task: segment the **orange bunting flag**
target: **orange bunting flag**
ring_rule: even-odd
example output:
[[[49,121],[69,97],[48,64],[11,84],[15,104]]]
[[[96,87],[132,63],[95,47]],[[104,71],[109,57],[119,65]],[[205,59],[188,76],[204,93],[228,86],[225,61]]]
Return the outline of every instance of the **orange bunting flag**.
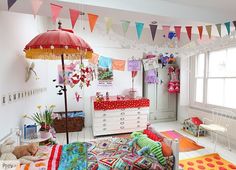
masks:
[[[192,26],[186,26],[186,29],[189,40],[191,41],[192,31]]]
[[[50,4],[51,6],[52,19],[53,23],[55,23],[57,18],[58,18],[59,15],[61,10],[63,7],[59,5],[53,4],[52,3]]]
[[[203,26],[198,26],[199,37],[201,41],[202,38],[203,30]]]
[[[125,69],[125,65],[126,61],[124,60],[113,59],[112,62],[112,69],[115,70],[124,71]]]
[[[181,26],[174,26],[175,32],[178,39],[179,40],[180,40],[181,32]]]
[[[71,22],[72,26],[72,29],[74,29],[74,27],[78,18],[80,14],[80,11],[73,9],[69,9]]]
[[[88,13],[88,18],[91,32],[93,32],[94,28],[95,25],[98,18],[98,15]]]
[[[98,61],[99,55],[95,53],[93,53],[92,56],[88,61],[90,63],[96,65],[98,64]]]
[[[209,38],[211,38],[212,26],[213,25],[206,25],[206,28]]]

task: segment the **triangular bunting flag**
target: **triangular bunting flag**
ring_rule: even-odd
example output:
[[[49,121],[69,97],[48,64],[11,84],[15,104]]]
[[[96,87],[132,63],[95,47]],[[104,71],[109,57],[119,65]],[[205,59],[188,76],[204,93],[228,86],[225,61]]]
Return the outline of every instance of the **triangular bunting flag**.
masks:
[[[43,2],[43,0],[31,0],[32,9],[34,17],[35,18],[38,13],[39,10]]]
[[[73,29],[80,14],[80,11],[79,11],[75,9],[69,9],[70,13],[70,17],[72,26],[72,30]]]
[[[17,0],[8,0],[8,10],[10,10],[10,8],[14,5]]]
[[[180,40],[181,32],[181,26],[174,26],[175,31],[176,33],[176,37],[177,35],[178,40]]]
[[[148,25],[150,26],[150,29],[153,41],[154,41],[156,33],[157,27],[157,25],[153,24]]]
[[[127,33],[130,22],[131,21],[123,20],[120,22],[122,23],[122,27],[124,35]]]
[[[236,31],[236,21],[233,21],[233,23]]]
[[[221,24],[216,24],[217,30],[218,31],[220,38],[221,36]]]
[[[192,31],[192,26],[186,26],[186,29],[189,40],[191,41]]]
[[[108,34],[112,26],[112,19],[108,17],[105,17],[106,29],[106,33]]]
[[[91,32],[93,32],[94,28],[95,25],[98,18],[98,15],[88,13],[88,18]]]
[[[228,35],[230,35],[230,22],[226,22],[225,24],[227,31]]]
[[[144,24],[145,23],[136,22],[136,29],[138,37],[139,40],[140,38],[143,30]]]
[[[204,26],[198,26],[198,29],[200,41],[202,39],[203,27]]]
[[[206,25],[206,28],[209,38],[211,38],[212,25]]]
[[[169,37],[168,36],[169,30],[170,32],[170,26],[162,26],[165,38]]]
[[[63,7],[59,5],[53,4],[52,3],[50,4],[51,6],[52,19],[53,23],[55,23],[57,18],[58,18],[59,15],[61,10]]]

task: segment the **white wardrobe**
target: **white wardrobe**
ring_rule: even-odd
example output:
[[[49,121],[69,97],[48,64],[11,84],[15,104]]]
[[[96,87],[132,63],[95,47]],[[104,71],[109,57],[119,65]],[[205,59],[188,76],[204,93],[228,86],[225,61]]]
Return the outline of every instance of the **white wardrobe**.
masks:
[[[168,67],[161,68],[161,67],[157,69],[158,71],[158,76],[163,82],[164,83],[153,84],[149,84],[144,82],[144,97],[148,98],[150,100],[149,117],[149,121],[151,122],[170,121],[175,121],[177,118],[177,107],[176,109],[177,103],[177,94],[169,94],[168,92],[168,88],[167,88],[169,80],[168,71]]]

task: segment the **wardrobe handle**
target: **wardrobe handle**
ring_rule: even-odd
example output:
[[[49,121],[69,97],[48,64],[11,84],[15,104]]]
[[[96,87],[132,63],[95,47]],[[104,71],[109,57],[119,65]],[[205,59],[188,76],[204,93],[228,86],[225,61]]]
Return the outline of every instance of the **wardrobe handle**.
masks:
[[[103,115],[104,116],[106,116],[105,112]]]
[[[103,122],[107,121],[105,120],[107,119],[103,119]]]
[[[124,125],[124,122],[120,122],[121,125]]]
[[[106,124],[103,124],[103,126],[106,126]]]
[[[106,129],[107,128],[103,128],[104,132]]]
[[[137,114],[141,114],[142,113],[138,111]]]
[[[121,115],[125,115],[125,112],[121,112]]]
[[[140,127],[140,125],[137,125],[137,127]]]
[[[120,118],[120,120],[124,120],[124,118]]]
[[[137,123],[140,123],[140,121],[137,121]]]
[[[124,126],[121,126],[120,129],[124,129]]]
[[[139,115],[137,118],[138,119],[140,119]]]

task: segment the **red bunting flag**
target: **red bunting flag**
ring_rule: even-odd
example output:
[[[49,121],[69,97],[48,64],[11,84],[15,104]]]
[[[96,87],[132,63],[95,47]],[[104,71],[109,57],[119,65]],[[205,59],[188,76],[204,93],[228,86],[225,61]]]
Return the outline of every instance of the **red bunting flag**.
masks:
[[[51,6],[52,19],[53,23],[55,23],[57,18],[58,18],[59,15],[61,10],[63,7],[59,5],[53,4],[52,3],[50,4]]]
[[[192,26],[186,26],[186,29],[189,40],[191,41],[192,31]]]
[[[93,32],[94,27],[98,18],[98,15],[88,13],[88,18],[91,32]]]
[[[31,0],[32,9],[34,17],[35,18],[38,13],[38,12],[40,8],[43,3],[43,0]]]
[[[178,40],[180,40],[181,32],[181,26],[174,26],[175,31],[176,33],[176,37],[177,35]]]
[[[74,27],[78,18],[80,14],[80,11],[79,11],[75,9],[69,9],[70,13],[71,25],[72,23],[72,29],[74,29]]]
[[[204,26],[198,26],[198,29],[200,41],[202,39],[203,27]]]
[[[169,30],[170,32],[170,26],[162,26],[165,38],[169,37],[168,36]]]

